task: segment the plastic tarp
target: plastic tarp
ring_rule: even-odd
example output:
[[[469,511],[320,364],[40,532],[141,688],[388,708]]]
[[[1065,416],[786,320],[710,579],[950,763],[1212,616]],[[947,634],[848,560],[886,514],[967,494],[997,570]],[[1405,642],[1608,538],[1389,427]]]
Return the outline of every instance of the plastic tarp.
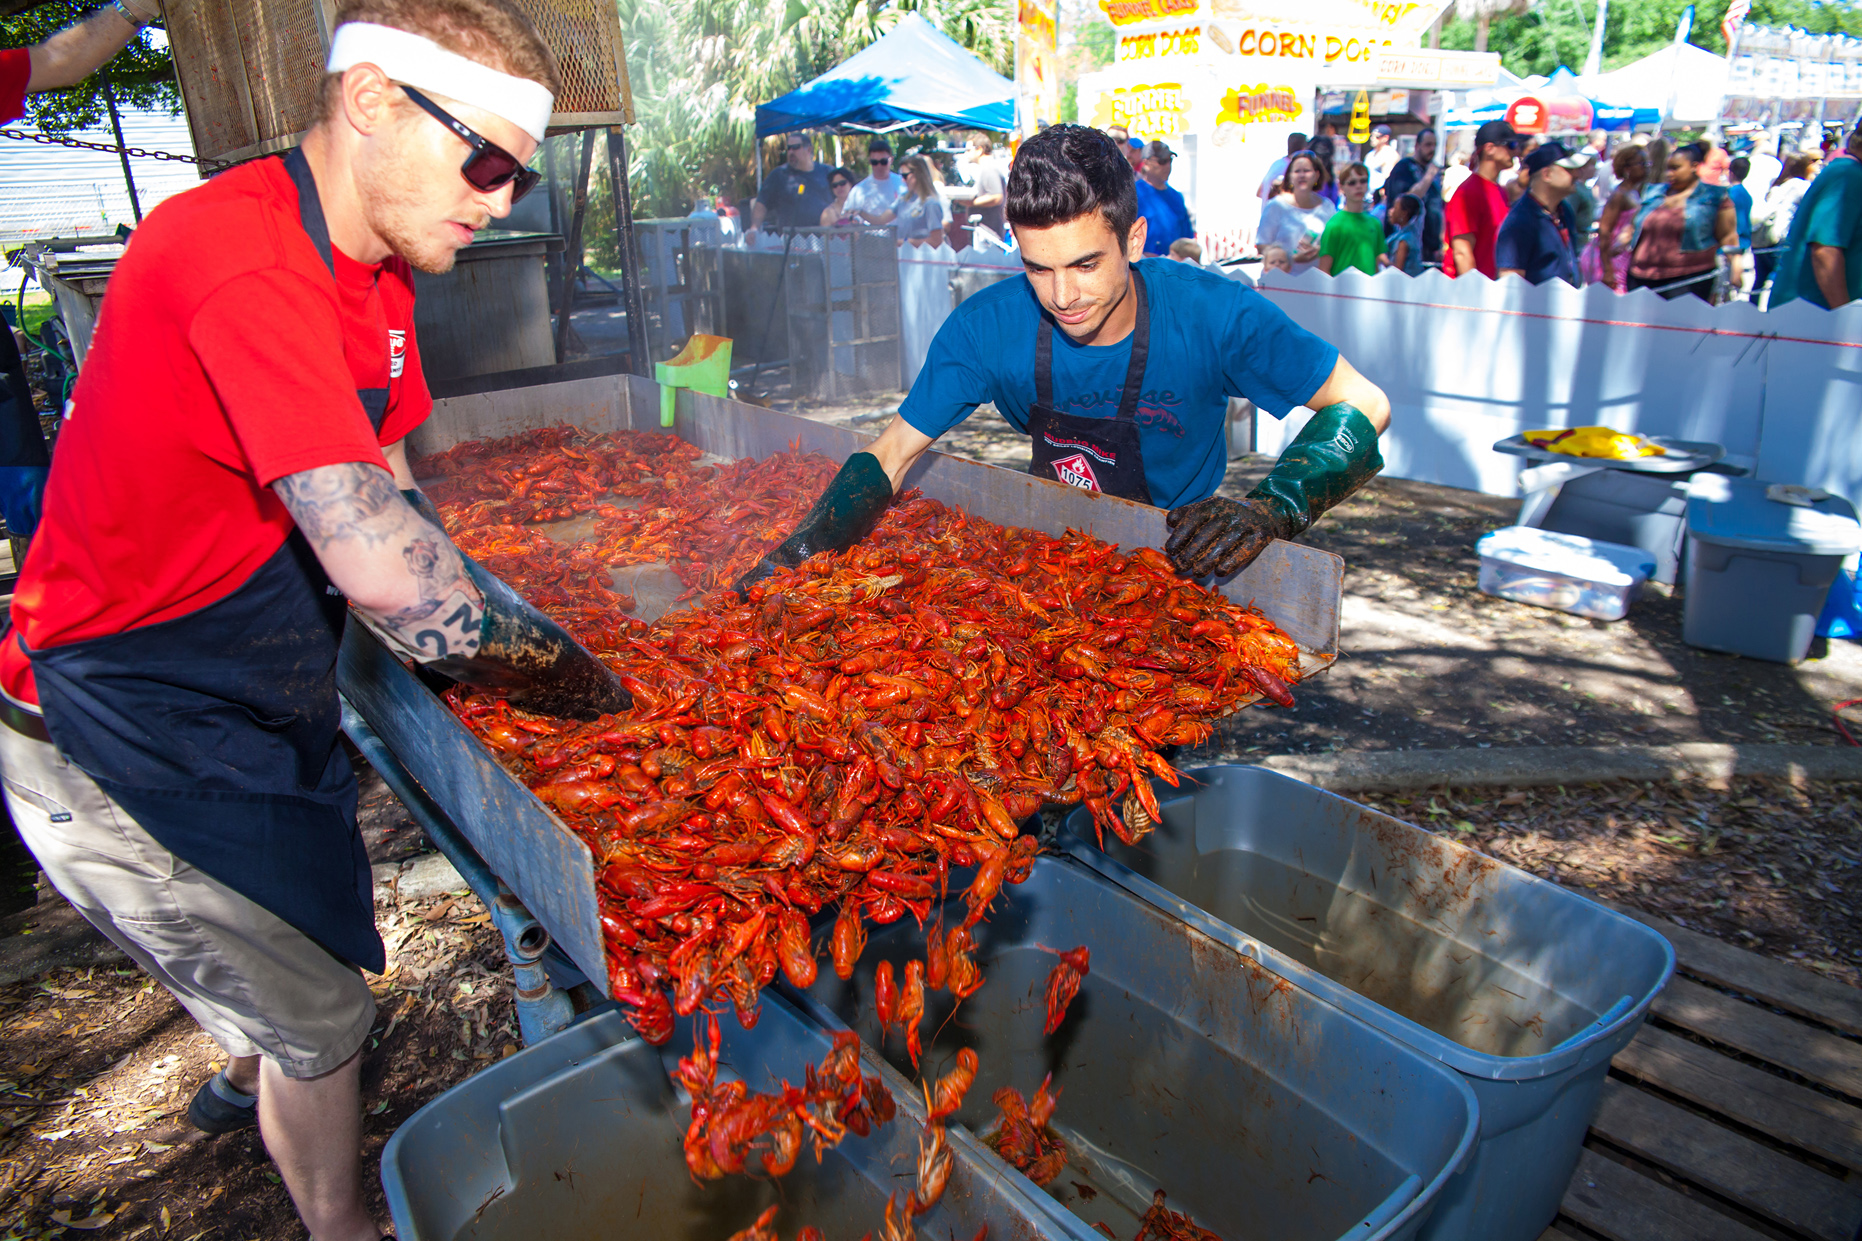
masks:
[[[888,33],[838,67],[791,92],[755,109],[758,137],[800,130],[847,130],[881,132],[910,128],[970,128],[1006,133],[1014,127],[1014,85],[916,13],[908,13]]]

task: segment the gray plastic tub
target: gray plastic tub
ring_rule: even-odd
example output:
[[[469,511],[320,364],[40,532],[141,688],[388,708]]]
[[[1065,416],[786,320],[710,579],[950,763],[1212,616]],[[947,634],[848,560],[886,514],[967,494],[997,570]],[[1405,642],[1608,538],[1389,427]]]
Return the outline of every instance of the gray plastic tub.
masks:
[[[1555,1215],[1595,1110],[1611,1058],[1631,1039],[1674,968],[1674,950],[1657,932],[1557,886],[1358,804],[1261,767],[1219,766],[1187,772],[1180,791],[1158,784],[1163,824],[1130,848],[1107,836],[1105,853],[1097,850],[1090,815],[1077,811],[1064,822],[1063,842],[1076,858],[1150,902],[1244,951],[1322,999],[1465,1076],[1479,1102],[1481,1139],[1472,1165],[1447,1186],[1421,1236],[1430,1241],[1534,1241]]]
[[[617,1010],[608,1010],[499,1063],[439,1096],[399,1127],[382,1154],[382,1178],[397,1234],[404,1241],[450,1241],[468,1238],[566,1241],[629,1236],[674,1241],[719,1241],[750,1225],[766,1205],[783,1203],[774,1225],[785,1239],[810,1223],[838,1241],[880,1231],[886,1200],[896,1187],[912,1188],[924,1108],[894,1076],[898,1116],[865,1139],[850,1135],[818,1165],[806,1147],[791,1173],[777,1182],[737,1175],[699,1186],[686,1171],[681,1146],[690,1106],[667,1072],[691,1047],[691,1023],[682,1021],[664,1049],[638,1039]],[[1064,1237],[1013,1180],[996,1175],[999,1162],[964,1133],[950,1133],[955,1165],[940,1204],[917,1221],[920,1237],[971,1239],[986,1222],[994,1238]],[[766,991],[758,1026],[746,1033],[728,1013],[719,1022],[723,1036],[720,1079],[740,1077],[759,1089],[771,1089],[781,1077],[800,1085],[804,1063],[819,1063],[832,1042],[818,1024]]]
[[[976,928],[984,986],[955,1009],[949,992],[930,992],[922,1025],[925,1075],[943,1074],[961,1047],[977,1051],[980,1071],[957,1119],[977,1134],[997,1116],[992,1092],[1010,1084],[1029,1097],[1050,1071],[1061,1094],[1053,1122],[1073,1156],[1045,1197],[1057,1225],[1081,1241],[1105,1241],[1099,1222],[1121,1241],[1134,1235],[1157,1187],[1166,1190],[1169,1205],[1227,1241],[1308,1241],[1414,1237],[1443,1185],[1472,1149],[1478,1126],[1473,1096],[1459,1076],[1314,998],[1232,948],[1135,898],[1071,861],[1043,857],[1022,885],[1005,886],[990,920]],[[826,967],[810,994],[875,1047],[880,1041],[871,994],[878,961],[903,962],[923,954],[923,935],[909,918],[875,932],[852,980],[843,983]],[[1043,1037],[1045,981],[1058,952],[1083,944],[1091,949],[1091,969],[1059,1030]],[[895,1032],[883,1048],[893,1066],[910,1073],[902,1036]],[[998,1162],[1000,1174],[1040,1194],[1024,1177]]]
[[[1853,505],[1838,495],[1804,508],[1769,500],[1766,482],[1704,477],[1691,484],[1687,511],[1688,541],[1683,638],[1690,645],[1783,663],[1797,663],[1806,657],[1824,603],[1844,559],[1862,547],[1862,534]]]

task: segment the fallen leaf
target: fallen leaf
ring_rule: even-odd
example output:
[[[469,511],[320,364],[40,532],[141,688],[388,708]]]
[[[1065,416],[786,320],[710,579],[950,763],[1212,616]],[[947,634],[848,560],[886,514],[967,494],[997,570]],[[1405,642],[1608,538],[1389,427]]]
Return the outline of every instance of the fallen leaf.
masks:
[[[68,1209],[52,1212],[52,1220],[68,1228],[88,1231],[100,1228],[112,1222],[115,1217],[114,1213],[95,1214],[81,1220],[72,1220]]]
[[[376,1106],[369,1110],[368,1114],[372,1116],[380,1115],[388,1109],[389,1105],[389,1101],[383,1098]]]

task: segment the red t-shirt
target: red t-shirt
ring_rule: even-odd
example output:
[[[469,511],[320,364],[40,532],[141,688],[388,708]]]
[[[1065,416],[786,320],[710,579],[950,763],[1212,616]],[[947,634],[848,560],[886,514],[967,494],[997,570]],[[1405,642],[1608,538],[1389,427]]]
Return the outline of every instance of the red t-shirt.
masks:
[[[29,52],[27,48],[0,49],[0,124],[7,124],[24,114],[24,100],[31,73]]]
[[[284,476],[324,465],[360,461],[387,466],[380,447],[400,440],[425,419],[432,406],[414,341],[412,272],[403,259],[365,266],[335,250],[335,280],[300,223],[296,186],[278,158],[235,169],[163,203],[140,225],[111,278],[46,488],[43,511],[10,610],[18,634],[34,650],[124,631],[193,613],[232,594],[281,547],[295,523],[268,485]],[[0,645],[0,688],[20,702],[37,703],[29,662],[12,635]],[[377,434],[357,390],[388,389],[387,413]]]
[[[1465,179],[1445,208],[1444,243],[1444,272],[1452,277],[1458,274],[1452,247],[1453,237],[1472,235],[1476,270],[1491,279],[1496,278],[1495,245],[1499,229],[1511,206],[1503,189],[1476,172]]]

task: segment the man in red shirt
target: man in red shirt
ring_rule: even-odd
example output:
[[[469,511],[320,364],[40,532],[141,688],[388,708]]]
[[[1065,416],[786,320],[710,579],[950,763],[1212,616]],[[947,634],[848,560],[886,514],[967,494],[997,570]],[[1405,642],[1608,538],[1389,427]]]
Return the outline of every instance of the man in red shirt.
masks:
[[[83,80],[128,44],[143,27],[161,16],[153,0],[116,0],[31,48],[0,49],[0,125],[23,116],[25,95],[70,87]]]
[[[212,1133],[256,1122],[313,1239],[375,1241],[382,1233],[361,1200],[359,1058],[375,1013],[362,969],[383,970],[368,864],[355,823],[356,781],[339,744],[334,668],[348,603],[411,658],[458,679],[526,685],[533,695],[570,678],[587,715],[630,705],[607,670],[455,549],[411,481],[403,439],[431,410],[413,328],[413,268],[436,273],[538,178],[525,165],[545,133],[560,83],[548,48],[511,0],[346,0],[337,14],[324,81],[324,116],[293,152],[236,168],[157,207],[137,231],[113,274],[47,487],[44,517],[24,565],[0,651],[0,770],[14,823],[62,895],[173,993],[230,1057],[189,1106],[189,1120]]]
[[[1477,270],[1490,279],[1497,278],[1495,243],[1511,204],[1498,182],[1499,173],[1512,166],[1521,141],[1507,121],[1497,120],[1483,123],[1475,134],[1477,169],[1465,179],[1447,205],[1443,230],[1446,238],[1443,271],[1454,278]]]

